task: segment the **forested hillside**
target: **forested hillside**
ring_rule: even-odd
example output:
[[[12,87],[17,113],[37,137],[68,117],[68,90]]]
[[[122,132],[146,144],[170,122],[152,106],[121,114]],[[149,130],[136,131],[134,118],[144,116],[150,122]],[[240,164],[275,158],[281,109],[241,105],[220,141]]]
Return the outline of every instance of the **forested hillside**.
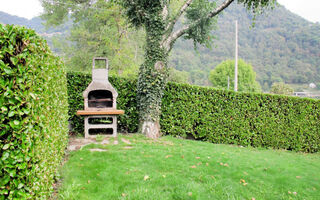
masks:
[[[176,69],[172,72],[178,75],[173,79],[188,80],[190,84],[205,85],[210,85],[208,78],[209,72],[222,61],[234,58],[234,44],[235,20],[238,20],[239,34],[239,57],[247,62],[251,63],[257,75],[257,79],[260,83],[264,91],[269,90],[273,82],[278,82],[282,81],[290,84],[294,87],[296,91],[300,91],[311,82],[314,82],[319,88],[320,84],[320,23],[311,23],[280,6],[262,15],[257,17],[254,28],[252,26],[253,20],[253,15],[247,12],[241,5],[234,4],[225,10],[225,12],[218,20],[217,30],[214,31],[215,38],[212,50],[201,46],[195,51],[192,41],[178,40],[170,56],[170,66]],[[37,17],[29,20],[0,12],[0,22],[3,23],[24,25],[34,29],[46,38],[51,45],[51,37],[58,34],[61,39],[68,31],[71,23],[58,28],[46,30],[42,24],[41,19]],[[53,49],[57,50],[58,46]]]
[[[257,17],[254,28],[252,22],[253,15],[247,13],[245,9],[240,5],[232,4],[218,20],[218,30],[215,31],[217,39],[214,40],[214,49],[210,49],[202,47],[198,48],[198,53],[194,52],[192,42],[186,41],[178,41],[172,53],[170,63],[179,70],[190,72],[190,79],[193,84],[207,85],[209,83],[207,77],[210,71],[223,60],[234,58],[234,45],[235,20],[238,20],[239,40],[239,57],[252,64],[257,74],[257,78],[264,90],[268,90],[273,82],[283,81],[303,88],[303,84],[314,82],[318,85],[320,84],[320,24],[309,22],[280,6],[262,15]]]
[[[41,23],[43,21],[39,18],[41,17],[36,17],[30,20],[29,20],[25,18],[20,17],[11,15],[4,12],[0,11],[0,22],[4,24],[14,24],[26,26],[26,27],[34,29],[39,33],[42,33],[44,30],[44,28]]]
[[[7,13],[0,11],[0,23],[7,24],[13,24],[25,26],[32,29],[37,30],[35,31],[41,34],[39,35],[53,35],[62,34],[66,32],[70,29],[71,22],[69,22],[61,26],[53,28],[51,27],[47,28],[43,25],[44,21],[39,17],[35,17],[29,20],[25,18],[11,15]]]

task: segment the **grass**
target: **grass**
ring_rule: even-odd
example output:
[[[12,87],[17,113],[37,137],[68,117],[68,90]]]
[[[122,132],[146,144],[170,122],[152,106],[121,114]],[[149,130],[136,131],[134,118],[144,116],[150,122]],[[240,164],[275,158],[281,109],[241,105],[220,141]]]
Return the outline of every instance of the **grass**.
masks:
[[[62,178],[62,184],[58,192],[61,199],[91,200],[120,199],[135,199],[139,200],[146,199],[242,199],[268,199],[272,200],[279,199],[320,199],[320,154],[307,154],[276,150],[257,149],[248,147],[242,147],[227,145],[218,145],[209,143],[179,139],[171,137],[163,137],[156,141],[151,140],[139,135],[131,136],[120,136],[132,142],[132,149],[127,149],[125,144],[119,139],[119,145],[105,145],[106,152],[90,152],[89,148],[103,148],[98,145],[89,145],[79,151],[71,152],[67,162],[61,170]]]

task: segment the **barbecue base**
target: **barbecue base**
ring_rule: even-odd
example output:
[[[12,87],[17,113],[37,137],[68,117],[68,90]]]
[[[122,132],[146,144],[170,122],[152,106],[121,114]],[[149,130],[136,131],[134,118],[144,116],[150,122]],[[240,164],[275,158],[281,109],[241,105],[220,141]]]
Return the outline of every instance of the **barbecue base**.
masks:
[[[91,111],[85,110],[81,110],[77,111],[77,115],[81,115],[84,116],[85,124],[85,138],[96,138],[97,135],[91,135],[89,132],[90,129],[112,129],[112,133],[110,136],[116,137],[117,135],[117,116],[121,114],[125,114],[123,110],[117,110],[113,109],[111,110]],[[112,123],[108,123],[102,124],[104,123],[96,124],[92,124],[90,123],[90,119],[102,119],[100,118],[112,119]]]

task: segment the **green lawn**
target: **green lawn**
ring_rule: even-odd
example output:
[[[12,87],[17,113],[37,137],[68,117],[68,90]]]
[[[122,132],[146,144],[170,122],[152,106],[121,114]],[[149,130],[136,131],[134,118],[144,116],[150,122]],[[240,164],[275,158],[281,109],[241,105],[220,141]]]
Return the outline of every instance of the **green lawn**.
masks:
[[[128,145],[119,140],[119,145],[89,145],[78,151],[70,153],[68,160],[61,170],[62,181],[58,196],[62,199],[90,200],[125,199],[150,199],[154,200],[173,199],[268,199],[272,200],[283,199],[320,199],[320,154],[307,154],[276,150],[271,150],[225,145],[219,145],[203,142],[186,140],[169,137],[163,137],[156,141],[148,139],[141,135],[133,135],[131,136],[119,136],[132,141],[131,149],[124,148]],[[90,152],[89,148],[107,148],[107,152]]]

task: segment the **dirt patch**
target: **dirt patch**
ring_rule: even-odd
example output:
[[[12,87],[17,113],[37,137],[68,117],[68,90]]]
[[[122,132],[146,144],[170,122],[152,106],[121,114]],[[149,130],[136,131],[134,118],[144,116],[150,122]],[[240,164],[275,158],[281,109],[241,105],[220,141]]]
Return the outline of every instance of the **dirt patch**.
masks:
[[[106,138],[100,142],[97,142],[96,139],[90,138],[88,139],[84,138],[70,137],[69,139],[69,143],[67,149],[69,151],[73,151],[78,150],[87,145],[92,144],[103,144],[101,145],[109,144],[109,140],[110,139]]]
[[[121,138],[122,142],[126,143],[127,144],[131,144],[131,142],[130,141],[123,138]]]

